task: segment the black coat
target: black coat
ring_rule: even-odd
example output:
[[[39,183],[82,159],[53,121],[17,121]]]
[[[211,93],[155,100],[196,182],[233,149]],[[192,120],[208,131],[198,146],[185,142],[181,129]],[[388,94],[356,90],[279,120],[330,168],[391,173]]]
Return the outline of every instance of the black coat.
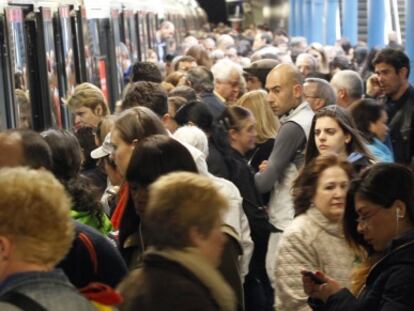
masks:
[[[366,285],[359,297],[355,298],[347,289],[343,289],[328,299],[326,304],[314,309],[328,311],[410,311],[414,310],[414,230],[400,238],[393,241],[383,257],[371,270],[367,278]]]
[[[394,102],[390,99],[386,99],[385,104],[389,119],[388,123],[395,160],[398,163],[409,165],[414,165],[414,88],[410,86],[400,99]]]

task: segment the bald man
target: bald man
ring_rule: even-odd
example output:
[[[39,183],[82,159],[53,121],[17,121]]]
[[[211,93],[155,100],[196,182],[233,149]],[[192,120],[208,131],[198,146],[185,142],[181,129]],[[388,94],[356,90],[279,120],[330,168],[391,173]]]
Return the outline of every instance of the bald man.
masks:
[[[309,105],[303,98],[303,74],[292,64],[280,64],[269,73],[266,80],[266,87],[268,91],[267,100],[272,110],[280,119],[281,126],[275,141],[273,149],[267,163],[261,166],[261,171],[254,176],[257,189],[262,193],[271,192],[268,212],[271,224],[279,231],[270,235],[266,262],[266,268],[273,285],[275,281],[275,261],[276,249],[281,233],[290,223],[294,215],[293,204],[290,192],[291,184],[301,166],[304,162],[304,151],[314,113]]]

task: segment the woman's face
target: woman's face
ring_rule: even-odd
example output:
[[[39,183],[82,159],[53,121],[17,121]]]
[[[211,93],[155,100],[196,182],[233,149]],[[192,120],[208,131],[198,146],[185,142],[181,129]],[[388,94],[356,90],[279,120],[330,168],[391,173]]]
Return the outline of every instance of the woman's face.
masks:
[[[387,121],[388,123],[388,118],[387,114],[385,110],[382,110],[380,118],[375,122],[372,122],[369,127],[370,132],[371,132],[380,140],[384,142],[388,134],[388,128]]]
[[[313,202],[317,209],[327,218],[332,221],[339,221],[342,217],[344,211],[346,195],[349,183],[349,178],[345,171],[340,166],[333,166],[324,170],[320,175],[317,182],[316,192],[313,199]]]
[[[129,144],[124,141],[121,137],[119,132],[116,128],[112,130],[111,135],[111,142],[113,146],[114,150],[113,152],[114,152],[113,156],[116,164],[122,176],[125,176],[131,156],[135,146],[135,144]]]
[[[357,229],[359,233],[363,235],[365,241],[373,247],[376,251],[380,252],[384,250],[389,242],[397,235],[398,230],[396,209],[395,207],[385,208],[377,204],[371,202],[357,195],[355,197],[355,208],[358,215],[358,222]]]
[[[240,153],[244,154],[255,147],[255,143],[257,134],[256,129],[256,122],[253,116],[251,115],[242,122],[242,127],[239,131],[234,130],[230,130],[231,142],[232,147],[239,151]]]
[[[337,154],[341,154],[346,155],[346,145],[351,141],[351,137],[348,133],[346,135],[335,119],[325,116],[327,117],[321,117],[316,120],[315,125],[314,134],[315,144],[320,154],[324,154],[329,152],[333,152]]]
[[[129,189],[131,197],[131,200],[132,198],[136,213],[141,217],[145,212],[148,201],[148,189],[145,187],[141,187],[137,185],[137,184],[133,182],[129,182]]]

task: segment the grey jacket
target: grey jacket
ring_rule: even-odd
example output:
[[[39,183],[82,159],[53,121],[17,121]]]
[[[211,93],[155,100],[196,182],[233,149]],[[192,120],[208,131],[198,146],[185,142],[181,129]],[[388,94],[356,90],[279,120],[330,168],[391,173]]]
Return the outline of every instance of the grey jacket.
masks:
[[[58,269],[50,272],[29,272],[15,273],[4,280],[0,285],[0,297],[11,291],[16,291],[31,298],[48,310],[59,311],[67,311],[71,310],[84,311],[91,311],[95,309],[91,303],[79,293],[75,287],[71,284],[65,275],[62,270]],[[15,311],[21,310],[10,303],[0,302],[0,310],[5,311]]]

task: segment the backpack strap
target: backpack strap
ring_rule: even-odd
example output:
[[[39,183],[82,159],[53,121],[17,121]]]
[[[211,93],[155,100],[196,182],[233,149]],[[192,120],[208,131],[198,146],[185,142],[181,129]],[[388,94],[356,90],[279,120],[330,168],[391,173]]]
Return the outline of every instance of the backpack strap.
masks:
[[[79,234],[79,238],[86,248],[88,252],[89,253],[93,268],[94,273],[97,274],[98,272],[98,264],[96,251],[93,243],[89,237],[88,235],[83,232],[80,232]]]
[[[0,302],[5,302],[13,305],[23,310],[24,311],[47,311],[47,309],[42,306],[37,302],[28,296],[19,292],[15,291],[10,291],[5,294],[1,297],[0,298]]]

